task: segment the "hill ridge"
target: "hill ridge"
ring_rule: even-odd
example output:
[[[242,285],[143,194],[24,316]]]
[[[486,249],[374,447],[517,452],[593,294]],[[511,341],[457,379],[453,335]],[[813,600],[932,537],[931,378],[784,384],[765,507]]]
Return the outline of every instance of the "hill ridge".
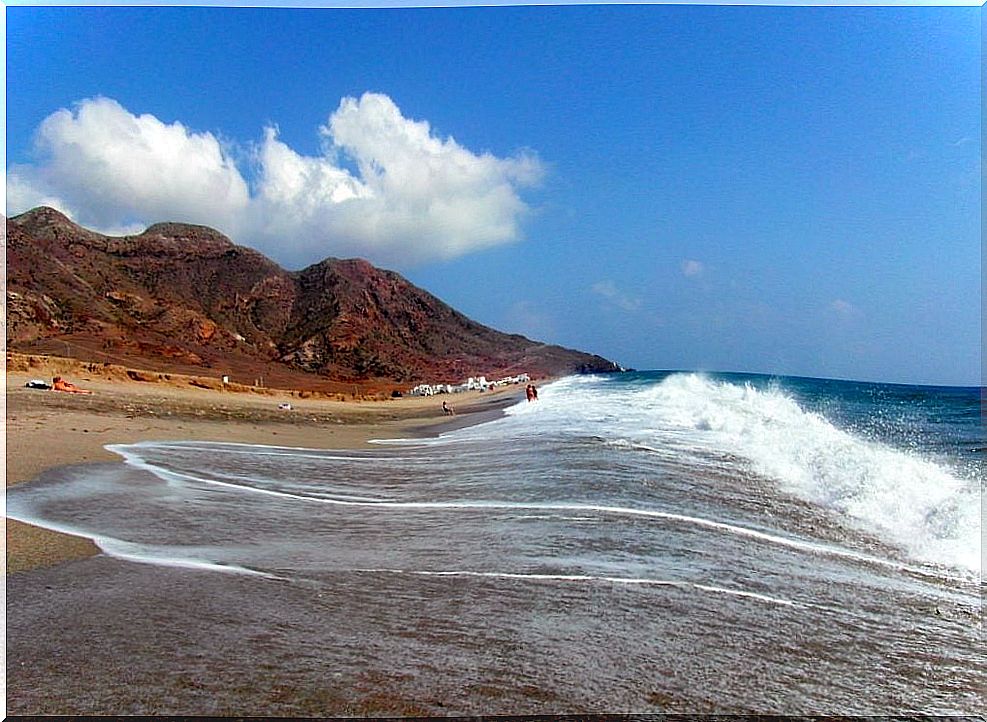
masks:
[[[287,271],[276,262],[204,225],[160,222],[133,236],[108,236],[83,228],[52,208],[41,207],[7,220],[7,348],[30,353],[64,346],[86,360],[125,359],[187,372],[228,369],[247,376],[335,379],[339,381],[454,382],[473,374],[514,374],[524,371],[536,376],[619,370],[618,365],[601,357],[507,334],[477,323],[394,271],[380,269],[361,258],[327,258],[298,271]]]

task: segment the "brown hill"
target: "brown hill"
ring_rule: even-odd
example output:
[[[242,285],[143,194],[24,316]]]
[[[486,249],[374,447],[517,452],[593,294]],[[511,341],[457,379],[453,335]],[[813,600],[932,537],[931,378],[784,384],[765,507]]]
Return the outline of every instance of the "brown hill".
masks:
[[[467,375],[495,376],[527,372],[537,377],[584,371],[613,371],[619,367],[603,358],[502,333],[476,323],[393,272],[381,270],[362,260],[328,259],[298,272],[289,272],[256,251],[237,245],[211,228],[186,224],[160,223],[135,236],[109,237],[84,229],[50,208],[39,208],[7,220],[7,344],[13,351],[54,353],[88,360],[137,365],[173,372],[230,374],[247,383],[263,378],[268,386],[319,387],[330,380],[347,383],[386,379],[407,383],[423,381],[459,381]]]

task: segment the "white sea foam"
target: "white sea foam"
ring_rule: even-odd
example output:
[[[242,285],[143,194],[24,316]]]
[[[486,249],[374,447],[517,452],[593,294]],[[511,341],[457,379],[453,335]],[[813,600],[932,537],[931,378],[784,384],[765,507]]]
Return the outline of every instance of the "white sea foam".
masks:
[[[343,453],[334,453],[329,451],[302,447],[287,447],[267,445],[256,445],[233,442],[214,443],[210,442],[160,442],[148,441],[129,444],[107,445],[107,449],[124,456],[132,450],[169,448],[178,451],[204,452],[213,454],[220,452],[225,455],[239,454],[255,458],[266,456],[295,459],[309,459],[321,461],[336,461],[357,462],[361,461],[378,462],[379,458],[372,452],[350,451]],[[400,457],[387,457],[395,460]]]
[[[268,578],[273,579],[282,579],[274,575],[234,564],[227,564],[208,560],[209,551],[185,550],[174,545],[163,546],[135,543],[103,534],[94,533],[82,524],[59,523],[38,515],[18,503],[8,511],[8,517],[24,523],[36,525],[57,532],[89,539],[103,553],[113,558],[145,564]]]
[[[815,606],[753,592],[711,585],[672,580],[587,575],[581,574],[561,574],[506,572],[485,572],[465,570],[407,570],[382,568],[354,570],[358,572],[420,576],[447,577],[468,577],[539,582],[558,582],[597,583],[632,586],[659,586],[692,589],[718,594],[740,597],[783,606]]]
[[[979,489],[968,480],[960,479],[933,461],[862,438],[838,428],[818,414],[803,411],[794,400],[778,389],[762,390],[711,380],[695,375],[673,376],[649,392],[675,424],[705,433],[717,447],[749,458],[758,474],[779,481],[786,490],[851,517],[906,548],[919,559],[980,569],[979,518]]]
[[[780,388],[757,389],[753,386],[712,379],[701,374],[679,373],[649,385],[630,385],[597,377],[565,379],[542,390],[542,401],[509,410],[517,421],[527,421],[535,413],[540,430],[578,429],[615,443],[644,450],[672,452],[703,451],[711,455],[727,453],[747,460],[753,472],[776,482],[785,491],[831,510],[861,528],[878,535],[901,547],[918,560],[979,571],[981,567],[981,490],[977,479],[964,479],[934,460],[853,434],[818,414],[805,410]]]
[[[180,549],[171,546],[165,547],[158,547],[133,543],[106,537],[98,537],[93,541],[107,555],[124,560],[154,565],[259,577],[270,579],[283,580],[283,577],[233,564],[227,564],[209,560],[204,556],[209,552],[203,552],[199,558],[191,551],[185,556],[180,555]]]
[[[927,574],[923,569],[843,548],[766,532],[731,523],[656,509],[580,503],[554,503],[512,502],[489,499],[481,499],[454,501],[422,501],[358,500],[344,496],[314,496],[175,471],[161,468],[144,460],[134,447],[117,446],[109,448],[124,456],[128,463],[152,473],[168,483],[195,483],[212,485],[232,490],[282,498],[288,500],[341,507],[400,510],[411,512],[488,512],[494,510],[516,512],[548,512],[556,515],[558,521],[572,520],[567,514],[579,514],[584,520],[587,516],[649,519],[653,521],[695,526],[719,533],[737,536],[753,541],[795,549],[812,554],[849,559],[865,563],[909,571],[916,574]]]
[[[658,381],[575,377],[542,387],[538,403],[520,402],[498,421],[453,432],[437,440],[416,440],[426,451],[414,450],[400,457],[366,452],[351,455],[290,448],[153,442],[109,447],[131,466],[153,474],[181,493],[184,487],[204,485],[307,504],[331,505],[361,514],[382,510],[449,515],[497,512],[549,522],[640,520],[655,524],[691,526],[753,542],[929,575],[949,574],[945,567],[980,571],[980,515],[979,480],[963,478],[935,461],[858,436],[799,406],[793,398],[778,388],[758,388],[692,374],[675,374]],[[703,508],[676,508],[659,500],[611,504],[609,496],[571,499],[558,495],[510,497],[511,483],[475,484],[445,488],[445,497],[431,497],[428,483],[390,484],[385,495],[375,496],[362,473],[348,476],[342,465],[369,459],[405,470],[427,462],[432,468],[436,454],[455,453],[460,465],[468,458],[484,473],[497,474],[496,454],[530,436],[534,426],[539,437],[592,450],[594,443],[607,453],[648,453],[687,469],[694,464],[701,480],[703,468],[727,470],[740,458],[742,465],[785,491],[830,511],[834,518],[885,538],[919,562],[941,566],[932,569],[770,529],[770,525],[739,523],[726,508],[705,514]],[[266,459],[263,463],[232,466],[219,458],[230,453]],[[90,491],[85,480],[59,493],[85,495]],[[282,459],[295,473],[315,475],[311,483],[290,476]],[[332,472],[317,471],[319,460]],[[360,470],[377,467],[358,463]]]

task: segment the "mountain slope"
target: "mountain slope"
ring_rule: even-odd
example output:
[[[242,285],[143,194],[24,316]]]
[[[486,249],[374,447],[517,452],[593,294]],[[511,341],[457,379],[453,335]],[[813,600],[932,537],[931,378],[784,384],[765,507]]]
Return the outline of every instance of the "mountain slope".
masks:
[[[476,323],[393,272],[381,270],[362,260],[327,259],[298,272],[288,272],[255,250],[238,246],[217,231],[198,225],[158,223],[137,236],[109,237],[84,229],[50,208],[39,208],[7,221],[7,339],[10,350],[61,352],[92,361],[143,362],[156,368],[190,371],[212,368],[247,376],[297,380],[307,374],[347,381],[371,379],[457,381],[470,374],[498,375],[525,371],[537,375],[616,370],[616,365],[600,357],[535,342],[518,335],[508,335]]]

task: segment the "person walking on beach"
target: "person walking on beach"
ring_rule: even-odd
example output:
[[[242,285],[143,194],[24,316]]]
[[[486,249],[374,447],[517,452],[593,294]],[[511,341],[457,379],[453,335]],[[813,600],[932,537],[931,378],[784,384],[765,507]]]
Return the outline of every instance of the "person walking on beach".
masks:
[[[455,415],[454,409],[448,405],[446,401],[442,401],[442,408],[445,415]]]

